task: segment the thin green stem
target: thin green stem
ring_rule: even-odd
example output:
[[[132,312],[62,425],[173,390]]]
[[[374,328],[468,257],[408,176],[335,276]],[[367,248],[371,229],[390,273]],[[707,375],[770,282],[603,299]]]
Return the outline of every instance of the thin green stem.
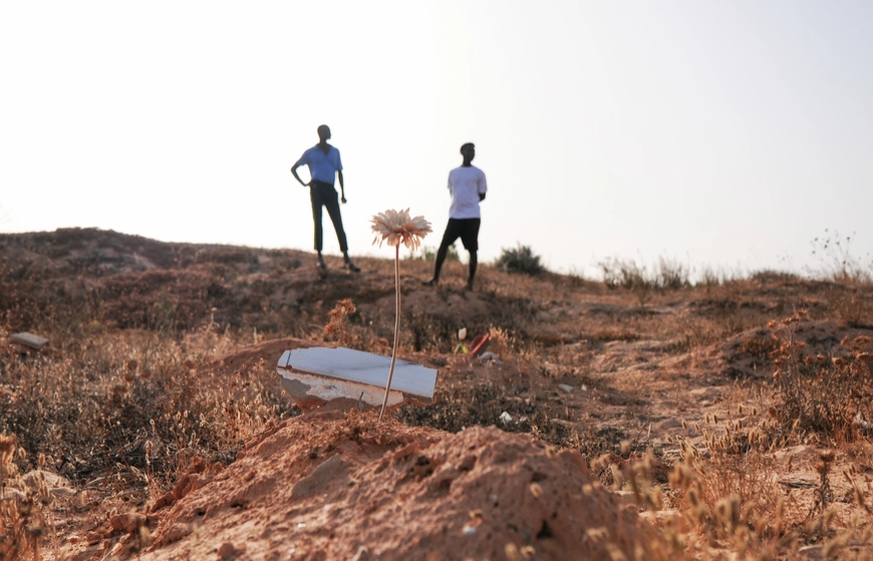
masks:
[[[379,418],[380,423],[386,410],[391,385],[394,371],[399,341],[400,318],[401,304],[400,276],[399,271],[399,243],[395,248],[395,302],[396,306],[395,323],[393,349],[388,378],[386,386]]]

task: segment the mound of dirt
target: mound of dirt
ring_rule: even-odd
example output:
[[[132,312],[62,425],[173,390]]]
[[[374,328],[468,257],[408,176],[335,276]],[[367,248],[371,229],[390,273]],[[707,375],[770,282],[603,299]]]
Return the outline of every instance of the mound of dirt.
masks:
[[[505,433],[495,428],[474,427],[452,434],[431,429],[407,427],[393,420],[377,425],[376,412],[359,412],[354,404],[333,402],[326,407],[286,421],[249,444],[227,469],[189,474],[177,487],[178,500],[156,512],[161,518],[151,548],[137,558],[157,560],[224,558],[315,560],[338,559],[485,559],[528,558],[535,553],[537,559],[606,558],[618,550],[633,559],[635,545],[645,543],[648,551],[665,547],[646,522],[592,478],[580,454],[569,450],[558,452],[529,436]]]
[[[867,326],[851,326],[832,320],[820,320],[818,321],[802,321],[795,323],[779,323],[770,328],[760,327],[744,331],[730,338],[721,345],[723,359],[726,366],[726,372],[733,377],[757,377],[770,378],[774,372],[773,355],[783,341],[794,341],[803,344],[799,359],[820,355],[830,359],[835,357],[850,358],[854,352],[873,352],[873,329]]]

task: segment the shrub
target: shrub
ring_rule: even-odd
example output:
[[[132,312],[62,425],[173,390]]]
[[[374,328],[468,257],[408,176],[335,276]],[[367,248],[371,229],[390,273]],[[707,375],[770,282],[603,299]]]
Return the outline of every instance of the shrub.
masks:
[[[777,368],[772,379],[778,401],[771,413],[777,425],[772,434],[781,434],[786,442],[801,441],[806,434],[815,433],[824,441],[850,442],[868,437],[870,433],[870,422],[873,418],[873,373],[870,366],[873,356],[869,351],[871,340],[866,336],[847,337],[827,355],[807,353],[804,344],[794,336],[806,313],[800,311],[780,322],[773,321],[768,324],[779,347],[769,354]]]
[[[815,237],[811,243],[813,249],[811,253],[822,265],[821,269],[808,271],[811,276],[841,282],[863,282],[871,280],[871,271],[873,271],[873,260],[868,253],[865,259],[859,258],[852,254],[851,249],[854,234],[842,237],[837,229],[831,232],[826,228],[824,238]]]
[[[495,263],[496,267],[503,271],[513,273],[521,273],[529,275],[536,275],[541,273],[545,270],[541,263],[541,257],[534,254],[529,246],[524,246],[519,243],[517,247],[512,249],[502,248],[502,253]]]
[[[675,290],[683,287],[690,286],[689,273],[689,267],[672,258],[659,257],[658,269],[656,282],[659,288],[671,290]]]
[[[415,260],[434,261],[436,257],[438,249],[432,246],[426,246],[422,245],[418,251],[410,251],[406,258],[408,260]],[[460,256],[456,246],[454,243],[448,247],[446,258],[446,261],[460,261]]]
[[[633,292],[639,300],[641,307],[650,298],[652,289],[657,287],[656,279],[646,271],[645,266],[639,266],[632,260],[624,260],[613,258],[597,263],[603,273],[604,284],[610,289],[620,286]]]

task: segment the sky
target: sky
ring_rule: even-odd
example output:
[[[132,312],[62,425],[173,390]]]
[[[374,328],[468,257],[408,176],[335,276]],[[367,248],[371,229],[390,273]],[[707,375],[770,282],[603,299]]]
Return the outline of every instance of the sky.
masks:
[[[172,242],[215,243],[313,251],[309,192],[294,181],[288,169],[317,139],[317,125],[328,124],[342,156],[348,203],[341,208],[352,256],[392,257],[393,249],[373,247],[369,218],[386,209],[407,209],[432,221],[434,232],[423,243],[436,248],[448,217],[447,172],[461,164],[460,145],[473,141],[490,189],[482,207],[479,261],[486,262],[519,245],[529,246],[549,269],[595,277],[604,259],[626,259],[649,265],[661,258],[732,274],[770,269],[800,272],[821,266],[812,241],[839,234],[860,261],[873,250],[873,4],[864,0],[615,1],[411,0],[258,1],[43,2],[0,2],[0,233],[46,231],[70,227],[95,227]],[[326,216],[325,252],[339,255],[338,244]]]

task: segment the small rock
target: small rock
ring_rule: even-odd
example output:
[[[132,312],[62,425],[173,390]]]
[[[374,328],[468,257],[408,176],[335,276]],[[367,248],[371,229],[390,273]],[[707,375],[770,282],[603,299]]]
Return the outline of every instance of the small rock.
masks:
[[[501,420],[505,426],[512,422],[512,417],[505,411],[503,411],[499,417],[499,420]]]
[[[310,475],[303,478],[296,483],[292,490],[292,497],[299,498],[308,495],[324,486],[335,476],[342,471],[344,465],[339,454],[336,454],[318,466]]]
[[[245,552],[245,548],[240,549],[236,548],[233,544],[229,542],[224,542],[219,548],[217,553],[222,561],[231,561],[237,558],[241,554]]]
[[[32,470],[23,476],[22,479],[27,486],[33,489],[37,489],[41,481],[45,482],[47,488],[52,489],[60,487],[70,487],[70,481],[59,475],[43,470]]]
[[[558,384],[558,387],[565,392],[569,394],[573,392],[574,388],[571,386],[567,384]]]
[[[192,529],[189,524],[175,523],[165,533],[163,540],[163,543],[167,544],[179,541],[192,533]]]
[[[139,530],[140,527],[144,525],[146,520],[144,516],[134,513],[126,513],[113,516],[109,519],[109,524],[113,531],[132,534]]]
[[[678,419],[674,418],[670,418],[665,420],[658,423],[657,428],[662,431],[664,430],[677,429],[682,428],[682,422]]]
[[[65,487],[57,487],[49,490],[50,494],[56,499],[72,499],[77,495],[77,491],[73,489]]]
[[[48,344],[48,339],[43,337],[26,332],[21,332],[9,336],[10,339],[22,345],[38,350]]]

